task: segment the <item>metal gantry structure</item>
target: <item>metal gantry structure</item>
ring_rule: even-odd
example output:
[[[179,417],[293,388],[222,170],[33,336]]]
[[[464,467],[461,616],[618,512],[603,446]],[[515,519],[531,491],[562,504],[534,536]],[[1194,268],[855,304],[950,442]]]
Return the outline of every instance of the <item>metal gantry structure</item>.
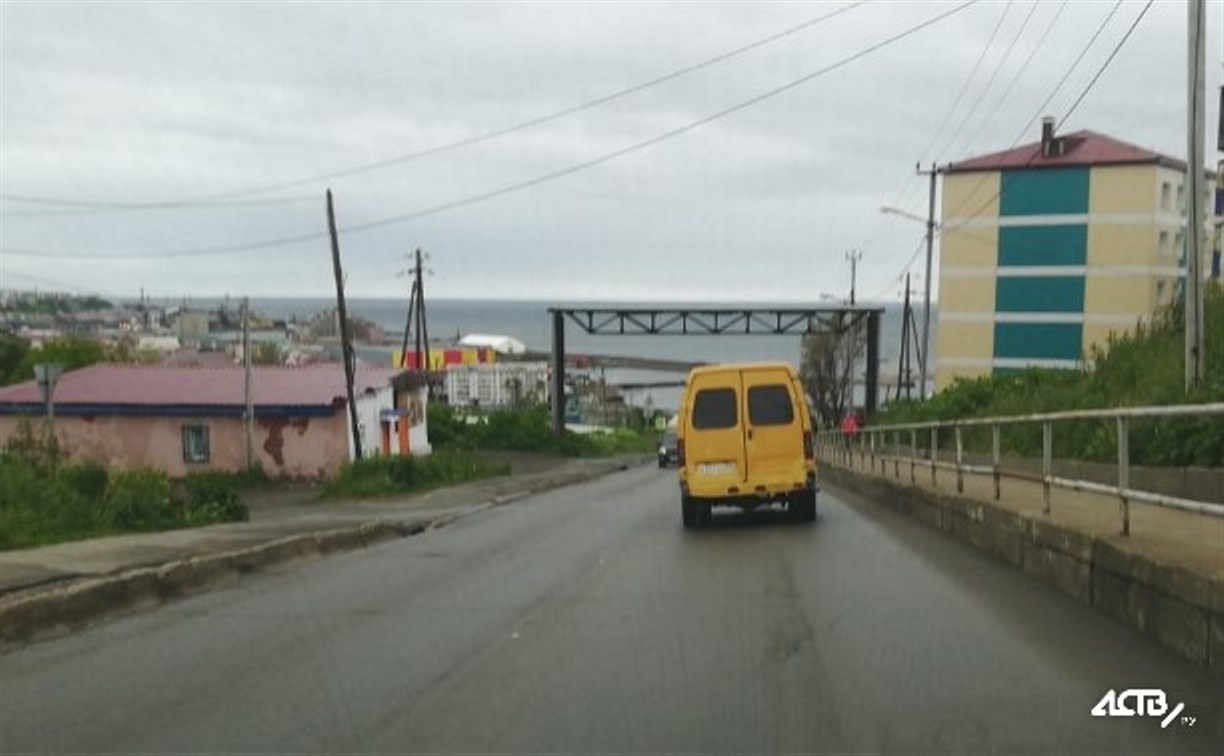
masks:
[[[877,407],[880,319],[884,308],[853,306],[782,307],[640,307],[552,307],[547,310],[552,318],[551,393],[552,422],[554,433],[562,433],[565,421],[565,329],[567,320],[589,335],[662,335],[671,336],[694,335],[744,336],[759,335],[801,335],[809,333],[834,331],[856,326],[861,320],[866,322],[865,406],[868,414]]]

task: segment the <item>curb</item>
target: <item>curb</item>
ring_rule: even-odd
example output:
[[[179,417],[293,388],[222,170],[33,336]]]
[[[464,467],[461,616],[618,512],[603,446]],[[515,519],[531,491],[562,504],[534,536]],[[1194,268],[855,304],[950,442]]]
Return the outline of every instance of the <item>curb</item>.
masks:
[[[1125,550],[1098,535],[1086,533],[969,497],[952,495],[827,465],[822,469],[826,480],[907,515],[1033,577],[1089,607],[1133,629],[1192,664],[1224,678],[1224,582],[1174,566],[1161,564],[1140,554]]]
[[[525,490],[501,495],[471,508],[426,518],[370,522],[359,525],[304,533],[230,551],[173,561],[154,566],[135,568],[108,575],[38,585],[0,599],[0,652],[27,642],[59,636],[133,610],[151,608],[168,601],[232,585],[245,575],[299,560],[316,559],[438,529],[466,516],[543,492],[585,482],[644,463],[639,460],[567,476],[531,486]]]
[[[25,595],[0,605],[0,644],[7,645],[66,633],[112,615],[232,584],[244,575],[293,561],[322,557],[420,533],[432,525],[429,520],[369,523],[358,526],[321,531],[286,537],[251,547],[210,555],[179,560],[152,567],[139,568],[97,578],[90,578]]]

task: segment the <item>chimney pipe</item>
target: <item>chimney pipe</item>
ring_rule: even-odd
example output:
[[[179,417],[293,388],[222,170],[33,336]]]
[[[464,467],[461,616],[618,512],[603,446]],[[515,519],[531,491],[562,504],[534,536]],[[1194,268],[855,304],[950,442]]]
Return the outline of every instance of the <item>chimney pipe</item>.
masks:
[[[1051,116],[1046,116],[1042,118],[1041,145],[1041,155],[1044,157],[1050,157],[1054,154],[1055,142],[1054,132],[1055,124],[1055,119]]]

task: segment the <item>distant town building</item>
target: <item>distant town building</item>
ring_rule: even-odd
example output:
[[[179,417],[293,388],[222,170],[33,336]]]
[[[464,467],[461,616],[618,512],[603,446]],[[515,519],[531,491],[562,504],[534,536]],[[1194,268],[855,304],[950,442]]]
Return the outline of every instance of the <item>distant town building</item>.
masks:
[[[240,367],[204,368],[99,364],[63,374],[55,390],[55,430],[62,449],[71,458],[92,459],[115,468],[154,467],[176,476],[203,470],[239,471],[246,467],[244,372]],[[253,447],[255,460],[269,475],[299,478],[328,478],[354,456],[343,369],[336,363],[297,368],[261,367],[252,369]],[[422,373],[361,366],[357,369],[355,393],[363,455],[430,453],[426,419],[426,394]],[[36,385],[33,381],[0,388],[0,444],[15,434],[23,416],[40,418],[45,410]]]
[[[1070,368],[1081,366],[1094,345],[1105,345],[1110,334],[1128,330],[1180,296],[1185,262],[1185,162],[1090,131],[1055,135],[1053,121],[1045,120],[1040,140],[1014,149],[950,163],[943,180],[939,286],[937,389],[956,379],[1031,366]],[[1206,252],[1203,271],[1211,271],[1210,252]]]
[[[454,406],[478,406],[484,408],[515,406],[527,403],[543,404],[549,400],[549,365],[544,362],[518,363],[465,364],[449,367],[445,374],[445,392],[448,403]]]
[[[210,314],[203,310],[180,310],[177,314],[175,327],[178,338],[186,343],[198,343],[209,335],[210,327]]]
[[[428,365],[424,353],[420,357],[421,365],[431,370],[438,371],[460,366],[490,363],[496,361],[497,354],[493,349],[472,347],[431,347],[428,353]],[[392,365],[410,368],[416,367],[418,358],[415,349],[406,352],[396,349],[391,354]]]

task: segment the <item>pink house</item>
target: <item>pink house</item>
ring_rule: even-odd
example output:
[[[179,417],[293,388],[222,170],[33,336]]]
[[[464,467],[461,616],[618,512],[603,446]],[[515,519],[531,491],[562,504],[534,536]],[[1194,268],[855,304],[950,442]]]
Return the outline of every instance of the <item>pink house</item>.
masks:
[[[246,467],[247,451],[243,368],[239,367],[178,367],[99,364],[63,374],[54,393],[55,430],[62,449],[69,457],[96,460],[112,468],[154,467],[175,476],[203,470],[239,471]],[[354,454],[343,368],[335,363],[298,367],[253,367],[250,387],[255,414],[250,440],[254,459],[268,475],[301,478],[329,478]],[[362,454],[429,454],[424,376],[416,372],[359,365],[354,383]],[[22,416],[40,420],[46,410],[34,381],[0,388],[0,443],[5,443],[16,431]]]

